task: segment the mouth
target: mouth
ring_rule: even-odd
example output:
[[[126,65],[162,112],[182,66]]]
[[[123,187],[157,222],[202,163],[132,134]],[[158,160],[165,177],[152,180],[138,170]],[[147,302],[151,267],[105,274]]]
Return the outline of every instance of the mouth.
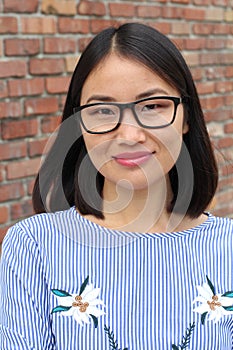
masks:
[[[118,154],[115,156],[113,156],[113,159],[119,164],[126,167],[133,167],[138,166],[146,162],[152,157],[155,152],[147,152],[143,151],[145,152],[127,152],[119,154]]]

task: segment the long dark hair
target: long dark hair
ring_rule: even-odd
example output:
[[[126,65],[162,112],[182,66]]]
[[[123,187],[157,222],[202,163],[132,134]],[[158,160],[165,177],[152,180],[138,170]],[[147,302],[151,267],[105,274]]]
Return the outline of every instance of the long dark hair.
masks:
[[[190,71],[183,57],[177,48],[168,38],[158,31],[146,25],[135,23],[122,24],[119,28],[108,28],[97,35],[91,42],[83,53],[77,65],[72,77],[63,113],[62,122],[55,141],[44,162],[37,176],[33,192],[33,202],[35,213],[50,211],[63,210],[75,205],[81,214],[91,214],[103,219],[102,208],[102,190],[104,182],[103,176],[96,170],[89,157],[81,133],[80,125],[73,114],[73,108],[80,106],[80,98],[83,85],[88,76],[99,63],[112,52],[116,52],[121,56],[139,62],[153,71],[179,91],[180,95],[185,97],[183,102],[186,121],[189,125],[189,132],[183,136],[183,145],[178,160],[169,173],[173,194],[173,199],[167,210],[189,215],[192,218],[197,217],[205,210],[211,201],[216,190],[218,179],[218,173],[216,163],[204,120],[204,118],[199,99]],[[191,160],[192,167],[186,165]]]

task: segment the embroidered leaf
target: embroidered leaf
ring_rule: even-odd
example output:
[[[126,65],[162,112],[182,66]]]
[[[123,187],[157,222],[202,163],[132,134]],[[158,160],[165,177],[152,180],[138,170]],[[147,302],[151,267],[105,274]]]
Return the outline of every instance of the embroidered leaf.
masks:
[[[223,294],[221,295],[224,297],[226,297],[233,298],[233,291],[230,291],[226,292]]]
[[[81,295],[85,289],[88,283],[89,277],[88,275],[87,277],[82,284],[80,290],[79,295]]]
[[[207,281],[210,288],[214,296],[216,293],[215,292],[215,288],[212,283],[209,279],[207,275],[206,274]]]
[[[184,337],[183,335],[183,340],[181,346],[180,344],[181,349],[183,349],[188,348],[186,347],[190,344],[191,336],[193,332],[195,327],[195,325],[194,321],[192,325],[191,323],[189,327],[186,331],[186,333]]]
[[[60,306],[62,305],[58,306],[52,309],[51,314],[58,312],[66,311],[70,310],[71,306],[67,307],[68,306]]]
[[[98,321],[97,317],[93,316],[95,315],[90,314],[91,318],[92,317],[94,324],[95,328],[99,327],[98,326]]]
[[[116,340],[114,340],[114,335],[113,330],[111,333],[110,328],[111,327],[106,327],[108,326],[104,325],[104,329],[108,337],[111,349],[117,350],[121,350],[122,349],[118,349],[118,344]],[[128,350],[128,348],[124,348],[123,350]]]
[[[227,311],[233,311],[233,305],[232,306],[222,307]]]
[[[172,345],[172,349],[177,350],[179,350],[179,347],[173,344]]]
[[[204,325],[205,319],[208,313],[209,312],[206,312],[202,314],[201,317],[201,324]]]
[[[50,290],[53,291],[51,292],[57,296],[62,297],[72,296],[67,292],[62,290],[55,289]]]

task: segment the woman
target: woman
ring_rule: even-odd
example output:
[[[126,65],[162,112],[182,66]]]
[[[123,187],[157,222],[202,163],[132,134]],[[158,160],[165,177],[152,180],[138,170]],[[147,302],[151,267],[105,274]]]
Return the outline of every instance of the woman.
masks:
[[[105,30],[95,37],[84,52],[73,74],[64,110],[63,119],[56,138],[36,179],[33,196],[34,208],[38,214],[13,226],[5,237],[1,267],[1,339],[4,349],[126,349],[130,350],[190,348],[194,350],[233,349],[233,317],[232,242],[233,224],[229,219],[217,218],[206,212],[215,192],[218,178],[216,165],[199,100],[190,72],[182,56],[170,40],[156,30],[141,24],[132,23]]]

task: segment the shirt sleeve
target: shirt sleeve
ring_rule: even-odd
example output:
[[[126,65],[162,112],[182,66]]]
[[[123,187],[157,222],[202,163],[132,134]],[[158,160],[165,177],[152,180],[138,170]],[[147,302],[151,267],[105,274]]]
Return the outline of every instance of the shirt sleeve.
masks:
[[[26,229],[17,224],[8,231],[3,243],[0,267],[0,348],[6,350],[47,350],[56,349],[54,337],[52,332],[50,310],[48,295],[48,289],[45,278],[42,261],[38,245]]]

